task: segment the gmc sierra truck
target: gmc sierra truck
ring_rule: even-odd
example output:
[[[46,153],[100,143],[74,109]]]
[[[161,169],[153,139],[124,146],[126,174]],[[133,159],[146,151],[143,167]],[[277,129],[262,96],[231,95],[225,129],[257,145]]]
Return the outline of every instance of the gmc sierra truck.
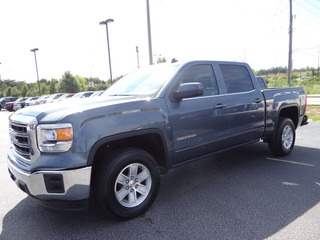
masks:
[[[216,153],[261,140],[267,143],[273,154],[280,156],[289,155],[295,145],[295,128],[309,123],[306,114],[306,95],[303,88],[275,88],[261,89],[249,65],[244,63],[213,61],[192,61],[184,63],[161,64],[141,69],[125,76],[109,88],[98,98],[89,98],[21,109],[9,117],[9,122],[11,145],[8,155],[8,166],[11,177],[20,189],[24,191],[44,207],[55,210],[76,210],[89,208],[92,202],[97,203],[106,214],[121,219],[128,219],[138,216],[147,210],[156,198],[160,182],[160,174],[170,169],[195,160],[208,157]]]

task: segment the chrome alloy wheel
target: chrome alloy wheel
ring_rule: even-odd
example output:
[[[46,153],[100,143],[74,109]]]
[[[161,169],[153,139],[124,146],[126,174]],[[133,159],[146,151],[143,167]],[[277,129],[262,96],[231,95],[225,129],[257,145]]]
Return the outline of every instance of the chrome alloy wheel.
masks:
[[[117,177],[115,182],[114,189],[115,195],[117,200],[121,205],[125,207],[132,208],[137,206],[141,204],[148,196],[150,192],[152,184],[152,178],[150,172],[147,167],[142,164],[138,163],[134,163],[127,166],[123,169],[121,171]]]
[[[293,130],[291,126],[287,125],[287,127],[286,125],[282,132],[282,145],[284,149],[289,150],[291,147],[293,143],[294,139],[294,135]]]

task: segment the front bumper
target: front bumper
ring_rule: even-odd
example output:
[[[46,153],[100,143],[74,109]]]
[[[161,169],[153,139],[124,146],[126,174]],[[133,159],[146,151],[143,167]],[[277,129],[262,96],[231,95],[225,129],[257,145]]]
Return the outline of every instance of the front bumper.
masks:
[[[33,173],[29,173],[24,171],[20,169],[16,166],[8,159],[8,167],[11,177],[15,182],[20,189],[24,191],[29,195],[39,200],[62,201],[76,201],[88,199],[90,194],[90,183],[92,167],[87,167],[76,169],[70,170],[48,171],[37,171]]]

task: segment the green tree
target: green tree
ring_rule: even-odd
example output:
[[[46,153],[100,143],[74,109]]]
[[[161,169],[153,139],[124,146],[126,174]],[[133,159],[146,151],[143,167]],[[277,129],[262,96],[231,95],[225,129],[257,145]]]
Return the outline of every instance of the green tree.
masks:
[[[76,93],[80,91],[80,85],[76,78],[69,72],[65,72],[61,79],[60,80],[58,86],[58,92],[72,93]]]
[[[165,57],[163,57],[159,56],[157,59],[157,64],[162,63],[168,62],[167,61]]]
[[[81,77],[77,75],[75,77],[79,83],[80,89],[80,91],[87,91],[88,87],[88,84],[87,86],[86,81],[84,77]]]
[[[12,95],[12,87],[8,87],[5,95],[8,97],[11,97]]]
[[[18,98],[20,94],[20,93],[17,87],[13,87],[12,89],[12,93],[11,94],[13,97],[17,97]]]
[[[52,94],[56,93],[56,85],[57,81],[55,79],[51,79],[49,86],[49,93]]]
[[[45,83],[41,83],[40,86],[40,94],[43,95],[47,95],[49,90],[48,91],[48,87]]]
[[[24,83],[22,87],[21,92],[22,97],[26,97],[29,90],[28,86],[26,86],[28,85]]]
[[[253,69],[252,68],[253,73],[257,76],[258,75],[258,71],[257,71]]]
[[[49,81],[45,79],[41,79],[40,82],[41,83],[43,83],[47,85],[49,84]]]
[[[29,90],[27,94],[27,96],[28,96],[32,97],[39,96],[38,84],[36,83],[29,83],[28,86]]]
[[[7,86],[4,81],[1,81],[1,93],[2,97],[4,97],[7,89]]]

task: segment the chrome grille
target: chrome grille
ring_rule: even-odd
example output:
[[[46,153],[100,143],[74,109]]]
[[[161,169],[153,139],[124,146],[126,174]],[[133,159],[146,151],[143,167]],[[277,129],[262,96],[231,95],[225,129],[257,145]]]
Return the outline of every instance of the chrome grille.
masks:
[[[28,133],[28,126],[27,124],[17,123],[10,121],[10,135],[11,141],[17,153],[27,160],[30,160],[30,141]]]

